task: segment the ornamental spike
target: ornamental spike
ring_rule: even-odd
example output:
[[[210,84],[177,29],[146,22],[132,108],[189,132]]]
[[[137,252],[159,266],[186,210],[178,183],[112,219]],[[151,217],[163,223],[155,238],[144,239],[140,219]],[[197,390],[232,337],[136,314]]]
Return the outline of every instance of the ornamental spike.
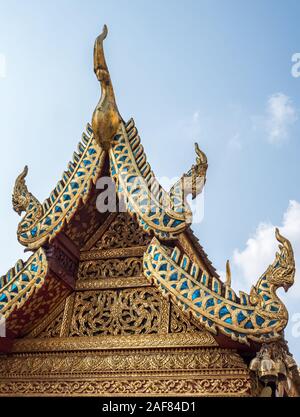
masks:
[[[228,259],[226,262],[226,278],[225,285],[229,287],[231,287],[231,272],[230,263]]]
[[[94,71],[101,85],[101,97],[94,111],[92,118],[92,128],[96,142],[105,150],[109,149],[113,138],[117,131],[122,119],[120,115],[116,104],[114,92],[105,58],[103,46],[103,40],[107,37],[108,31],[107,26],[104,25],[102,33],[96,38],[94,48]]]

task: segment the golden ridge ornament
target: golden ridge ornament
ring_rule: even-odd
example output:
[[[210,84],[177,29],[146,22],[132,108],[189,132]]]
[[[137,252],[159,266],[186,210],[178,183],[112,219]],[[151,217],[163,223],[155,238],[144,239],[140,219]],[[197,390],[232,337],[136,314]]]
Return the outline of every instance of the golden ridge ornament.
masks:
[[[119,126],[122,119],[117,108],[114,92],[110,76],[104,55],[103,44],[104,39],[107,37],[108,31],[107,27],[105,24],[102,32],[96,39],[94,47],[94,71],[98,80],[101,85],[101,97],[94,111],[92,118],[92,126],[96,142],[106,151],[110,148],[112,139],[117,132]]]

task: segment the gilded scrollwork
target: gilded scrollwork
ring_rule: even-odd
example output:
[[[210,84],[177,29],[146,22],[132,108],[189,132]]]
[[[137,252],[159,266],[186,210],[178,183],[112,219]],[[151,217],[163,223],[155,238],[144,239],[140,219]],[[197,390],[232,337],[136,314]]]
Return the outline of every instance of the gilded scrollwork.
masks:
[[[134,221],[129,214],[125,213],[120,213],[116,219],[112,223],[109,229],[94,246],[95,250],[96,249],[121,248],[133,246],[138,246],[145,245],[149,243],[151,239],[145,232],[143,232],[138,223]]]
[[[237,377],[225,379],[220,377],[207,378],[176,378],[166,377],[157,379],[135,378],[124,379],[124,378],[100,380],[76,380],[72,379],[60,381],[47,381],[43,380],[31,381],[12,381],[0,383],[0,395],[27,395],[48,396],[50,395],[85,396],[98,395],[96,396],[118,395],[122,396],[135,395],[179,395],[193,394],[195,396],[249,396],[251,393],[251,381],[246,378]]]
[[[39,335],[40,338],[59,337],[60,335],[61,328],[63,317],[63,312],[62,312],[42,331]]]
[[[194,331],[199,331],[199,328],[194,325],[191,321],[186,318],[178,307],[172,303],[171,305],[170,314],[170,332],[173,333],[189,332]]]
[[[92,336],[80,337],[81,336],[67,337],[65,333],[62,338],[57,338],[41,339],[37,338],[33,339],[27,339],[25,338],[15,341],[13,348],[13,353],[46,352],[83,351],[95,351],[113,349],[134,349],[141,348],[145,349],[160,348],[197,347],[201,346],[214,347],[219,346],[210,333],[206,332],[194,333],[196,332],[186,332],[188,333],[159,334],[161,333],[145,334],[121,335]]]
[[[224,371],[224,374],[240,374],[247,373],[247,366],[240,356],[227,350],[214,348],[212,349],[199,348],[190,350],[186,349],[166,351],[162,350],[158,350],[146,352],[140,351],[128,351],[111,354],[111,352],[101,354],[95,353],[75,353],[71,356],[66,353],[50,355],[49,354],[37,355],[28,354],[26,355],[15,355],[5,360],[0,360],[0,372],[2,377],[23,376],[46,376],[50,377],[54,374],[67,374],[72,373],[72,375],[93,374],[97,373],[102,376],[113,373],[148,372],[152,372],[160,373],[180,369],[184,371],[214,370],[216,372]]]
[[[82,261],[102,259],[121,258],[137,256],[138,257],[142,257],[148,246],[133,246],[131,247],[112,248],[106,249],[96,249],[85,251],[80,253],[80,260]]]
[[[85,261],[81,262],[79,266],[78,277],[79,280],[84,280],[104,278],[111,277],[126,277],[137,276],[142,275],[143,271],[143,259],[136,257],[128,257],[130,258],[118,259],[99,260],[89,261]]]
[[[58,322],[60,322],[60,327],[61,327],[61,323],[64,312],[65,305],[66,303],[64,299],[62,302],[58,304],[56,308],[53,309],[51,313],[47,315],[47,317],[43,320],[26,335],[27,338],[32,338],[39,337],[43,334],[47,335],[47,330],[48,328],[50,332],[53,332],[49,329],[53,329],[59,326]],[[53,334],[54,338],[60,334],[54,331]],[[44,336],[47,337],[49,336]]]
[[[134,276],[132,277],[115,277],[103,279],[96,279],[78,280],[76,283],[76,290],[80,291],[87,290],[114,289],[143,287],[147,287],[152,286],[147,279],[143,276]]]
[[[13,354],[13,356],[0,359],[0,371],[2,378],[0,385],[0,396],[7,395],[57,395],[61,394],[81,396],[86,395],[106,395],[110,394],[119,395],[129,394],[134,395],[160,395],[171,394],[182,395],[186,394],[201,395],[251,395],[251,379],[248,373],[247,366],[239,355],[229,350],[216,348],[178,348],[172,349],[134,349],[113,351],[107,350],[91,352],[73,352],[71,356],[68,352]]]
[[[150,288],[127,289],[116,291],[111,291],[107,290],[101,291],[86,291],[77,293],[75,299],[73,316],[71,321],[70,336],[116,335],[158,333],[160,322],[160,312],[162,304],[162,298],[159,292],[155,288]]]

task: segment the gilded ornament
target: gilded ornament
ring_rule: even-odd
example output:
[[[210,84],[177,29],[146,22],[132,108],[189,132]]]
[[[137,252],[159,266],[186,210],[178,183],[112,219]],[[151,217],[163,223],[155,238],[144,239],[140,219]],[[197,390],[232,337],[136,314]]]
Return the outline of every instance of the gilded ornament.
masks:
[[[243,292],[237,297],[234,291],[215,277],[210,277],[206,271],[202,271],[197,263],[191,261],[186,254],[182,254],[176,246],[171,254],[155,237],[144,256],[144,272],[146,277],[157,285],[165,296],[169,296],[182,310],[186,315],[190,314],[208,330],[215,334],[219,331],[237,341],[248,344],[250,340],[262,343],[266,341],[270,342],[282,338],[282,332],[288,322],[288,314],[285,307],[276,294],[276,290],[281,286],[287,289],[294,283],[295,267],[293,252],[290,242],[279,233],[276,228],[276,237],[280,243],[278,252],[273,263],[259,279],[251,292],[250,296]]]
[[[94,71],[101,86],[101,97],[99,102],[96,107],[92,117],[92,126],[95,138],[98,144],[102,149],[107,150],[110,148],[112,140],[117,131],[121,121],[122,120],[116,105],[115,97],[110,76],[105,59],[103,47],[103,42],[107,35],[108,31],[107,27],[105,24],[102,32],[96,39],[94,47]]]

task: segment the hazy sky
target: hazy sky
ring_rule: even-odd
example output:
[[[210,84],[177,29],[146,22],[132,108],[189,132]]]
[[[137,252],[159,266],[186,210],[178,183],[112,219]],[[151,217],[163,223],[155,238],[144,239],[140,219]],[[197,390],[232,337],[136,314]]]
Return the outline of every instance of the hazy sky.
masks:
[[[227,257],[231,260],[235,289],[249,290],[274,257],[276,246],[273,227],[278,226],[293,243],[297,261],[300,267],[300,116],[300,79],[292,76],[292,55],[300,51],[299,0],[215,1],[110,0],[8,1],[0,0],[0,129],[2,174],[0,178],[1,203],[0,208],[1,273],[5,273],[19,257],[26,257],[16,239],[16,231],[19,218],[12,210],[11,197],[14,181],[25,164],[29,164],[28,187],[41,201],[47,197],[66,167],[99,98],[99,85],[93,72],[93,43],[105,22],[109,28],[109,35],[105,43],[106,54],[119,108],[124,119],[135,118],[149,160],[156,175],[174,177],[186,171],[194,161],[193,143],[197,140],[207,154],[209,162],[207,185],[205,191],[205,214],[203,222],[193,227],[216,269],[223,272]],[[287,335],[292,351],[300,362],[300,287],[299,282],[286,294],[280,289],[279,294],[288,306],[291,315]]]

